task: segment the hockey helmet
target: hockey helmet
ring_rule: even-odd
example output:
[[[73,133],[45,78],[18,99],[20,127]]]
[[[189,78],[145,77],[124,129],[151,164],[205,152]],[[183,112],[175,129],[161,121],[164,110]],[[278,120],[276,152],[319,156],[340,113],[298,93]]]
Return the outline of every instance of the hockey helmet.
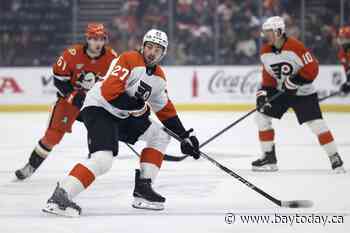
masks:
[[[89,23],[87,26],[86,30],[85,35],[87,38],[99,38],[103,37],[103,38],[107,39],[108,35],[107,31],[103,24],[101,23]]]
[[[272,16],[274,17],[270,17],[263,23],[262,27],[262,31],[261,35],[264,36],[264,31],[272,30],[274,32],[279,34],[276,34],[280,36],[286,33],[286,28],[285,23],[283,18],[279,16]]]
[[[168,38],[166,33],[160,30],[155,29],[151,29],[145,34],[143,38],[143,42],[141,50],[142,54],[143,52],[143,48],[146,42],[151,42],[159,45],[163,47],[163,51],[162,54],[156,62],[159,62],[165,55],[167,51],[168,43]]]

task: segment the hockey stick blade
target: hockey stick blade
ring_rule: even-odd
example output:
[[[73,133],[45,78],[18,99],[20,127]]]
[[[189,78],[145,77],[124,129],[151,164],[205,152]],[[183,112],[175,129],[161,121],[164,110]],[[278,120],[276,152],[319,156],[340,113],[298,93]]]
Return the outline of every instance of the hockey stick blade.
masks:
[[[313,202],[310,200],[295,200],[291,201],[281,201],[281,205],[280,205],[281,207],[292,208],[309,208],[313,206]]]

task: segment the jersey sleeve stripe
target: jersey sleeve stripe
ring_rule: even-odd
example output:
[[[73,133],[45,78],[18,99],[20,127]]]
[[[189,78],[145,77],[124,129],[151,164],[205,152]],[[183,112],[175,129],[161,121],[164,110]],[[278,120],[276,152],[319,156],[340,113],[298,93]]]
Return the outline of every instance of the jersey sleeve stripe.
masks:
[[[160,111],[156,112],[156,115],[160,121],[164,121],[177,115],[176,109],[175,108],[172,102],[168,99],[168,101],[167,103]]]
[[[56,74],[52,75],[55,76],[53,77],[61,81],[69,81],[70,80],[70,76],[63,76],[55,75]]]

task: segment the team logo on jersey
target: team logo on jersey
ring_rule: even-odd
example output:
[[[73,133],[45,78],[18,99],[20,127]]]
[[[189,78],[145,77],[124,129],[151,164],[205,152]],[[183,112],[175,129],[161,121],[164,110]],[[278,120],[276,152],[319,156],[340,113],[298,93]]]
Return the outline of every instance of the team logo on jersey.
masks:
[[[280,62],[282,63],[277,63],[270,65],[270,66],[272,70],[275,75],[276,78],[281,79],[282,75],[285,76],[290,76],[293,72],[293,66],[290,64],[286,62]]]
[[[83,71],[79,74],[78,78],[79,77],[77,81],[76,82],[79,87],[87,91],[91,89],[97,81],[98,79],[97,75],[93,72],[87,72]]]
[[[152,87],[146,83],[141,80],[136,92],[135,95],[137,98],[142,99],[146,101],[150,96],[152,91]]]

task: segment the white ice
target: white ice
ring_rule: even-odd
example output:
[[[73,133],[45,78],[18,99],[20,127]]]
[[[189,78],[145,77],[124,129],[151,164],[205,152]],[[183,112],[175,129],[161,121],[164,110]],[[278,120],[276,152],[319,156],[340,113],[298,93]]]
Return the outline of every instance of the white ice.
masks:
[[[202,149],[210,156],[273,196],[282,200],[309,199],[315,203],[314,207],[309,209],[294,209],[280,208],[204,159],[198,161],[188,158],[182,162],[164,162],[155,186],[156,190],[167,198],[165,210],[158,212],[132,209],[131,204],[134,179],[134,169],[138,167],[138,158],[125,146],[120,143],[120,153],[109,173],[101,177],[75,200],[84,209],[81,218],[66,218],[50,216],[40,211],[53,191],[57,181],[63,178],[76,162],[87,158],[86,134],[84,126],[79,123],[74,124],[73,133],[66,136],[40,168],[31,178],[23,182],[12,182],[14,171],[24,165],[37,141],[41,137],[46,126],[48,113],[0,113],[0,233],[40,233],[45,232],[49,233],[136,232],[260,232],[350,232],[350,156],[350,114],[328,113],[324,115],[333,133],[344,161],[348,174],[332,174],[327,156],[319,146],[317,140],[307,127],[298,125],[293,114],[288,114],[280,121],[275,121],[277,150],[280,171],[276,173],[255,173],[250,170],[250,163],[260,155],[260,149],[257,138],[257,130],[252,116],[245,120]],[[186,127],[193,127],[202,142],[245,113],[217,113],[181,112],[180,115]],[[304,224],[300,223],[288,224],[244,224],[238,219],[244,215],[261,215],[273,217],[275,213],[291,216],[298,214],[312,214],[326,216],[344,216],[344,223],[330,224]],[[236,214],[236,223],[230,225],[225,223],[225,215],[228,211]],[[173,141],[168,150],[169,154],[180,155],[178,143]],[[139,152],[143,145],[139,143],[135,147]]]

